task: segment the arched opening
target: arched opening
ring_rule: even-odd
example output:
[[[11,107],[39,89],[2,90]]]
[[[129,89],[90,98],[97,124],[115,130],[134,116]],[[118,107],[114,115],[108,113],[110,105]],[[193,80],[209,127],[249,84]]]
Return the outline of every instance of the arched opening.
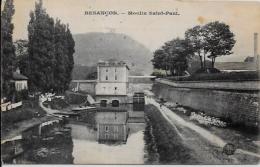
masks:
[[[106,107],[107,105],[107,100],[101,100],[100,103],[101,108],[102,107]]]
[[[112,107],[119,107],[119,100],[112,100]]]

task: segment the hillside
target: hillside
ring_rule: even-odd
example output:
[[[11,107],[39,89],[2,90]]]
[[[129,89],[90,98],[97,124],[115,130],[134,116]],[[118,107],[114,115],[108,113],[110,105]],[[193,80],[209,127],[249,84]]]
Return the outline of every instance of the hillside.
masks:
[[[122,60],[126,62],[130,68],[130,75],[152,74],[152,65],[151,61],[152,57],[152,52],[143,45],[136,41],[130,37],[124,34],[112,33],[102,33],[96,32],[98,33],[92,32],[94,33],[78,34],[74,35],[75,45],[75,53],[74,60],[76,65],[87,66],[95,66],[99,60],[106,60],[111,59]]]

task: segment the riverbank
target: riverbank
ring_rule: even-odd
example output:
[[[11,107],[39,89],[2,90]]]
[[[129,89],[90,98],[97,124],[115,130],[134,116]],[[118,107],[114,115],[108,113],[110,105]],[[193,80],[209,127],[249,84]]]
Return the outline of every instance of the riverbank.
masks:
[[[19,107],[19,108],[4,112],[1,113],[1,120],[2,126],[1,128],[2,140],[8,138],[12,137],[20,131],[36,124],[48,118],[42,118],[46,116],[46,112],[39,106],[38,101],[39,100],[31,99],[32,100],[27,100],[23,101],[23,106]]]
[[[156,144],[157,149],[152,149],[152,153],[154,154],[154,150],[158,150],[157,151],[159,155],[159,160],[160,164],[196,164],[198,163],[191,154],[192,151],[186,146],[183,143],[181,138],[176,131],[164,118],[160,113],[155,106],[151,105],[147,105],[145,108],[145,112],[147,116],[149,119],[149,124],[151,125]],[[146,139],[146,142],[149,143],[148,139]]]
[[[191,154],[199,161],[199,164],[258,164],[260,159],[259,154],[246,150],[241,149],[237,149],[234,154],[228,155],[224,149],[228,141],[224,140],[213,132],[208,130],[204,127],[201,127],[190,121],[184,119],[176,114],[171,110],[165,106],[160,104],[153,99],[147,98],[146,100],[148,104],[152,104],[152,105],[156,106],[157,110],[163,115],[165,121],[166,121],[172,125],[181,138],[183,142],[188,148],[192,150]],[[231,135],[236,138],[237,137],[236,133]]]

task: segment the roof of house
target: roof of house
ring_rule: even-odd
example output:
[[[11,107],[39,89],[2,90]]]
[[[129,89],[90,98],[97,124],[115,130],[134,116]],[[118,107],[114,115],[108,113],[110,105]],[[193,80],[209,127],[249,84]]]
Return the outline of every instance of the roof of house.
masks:
[[[216,68],[220,70],[249,70],[247,71],[255,70],[256,68],[256,64],[253,62],[216,62],[215,65]]]
[[[13,72],[13,79],[16,80],[27,80],[29,79],[25,76],[17,72]]]
[[[100,61],[98,62],[98,66],[109,67],[122,66],[120,67],[125,66],[129,71],[129,68],[125,62],[123,61],[109,60],[107,61]]]

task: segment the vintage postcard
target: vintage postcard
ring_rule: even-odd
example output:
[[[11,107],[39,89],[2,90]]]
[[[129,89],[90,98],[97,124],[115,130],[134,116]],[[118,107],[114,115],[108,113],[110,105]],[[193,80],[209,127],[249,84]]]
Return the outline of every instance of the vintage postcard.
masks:
[[[78,165],[258,165],[260,161],[259,104],[260,98],[259,53],[260,15],[260,1],[155,0],[1,0],[1,7],[1,165],[53,164]]]

